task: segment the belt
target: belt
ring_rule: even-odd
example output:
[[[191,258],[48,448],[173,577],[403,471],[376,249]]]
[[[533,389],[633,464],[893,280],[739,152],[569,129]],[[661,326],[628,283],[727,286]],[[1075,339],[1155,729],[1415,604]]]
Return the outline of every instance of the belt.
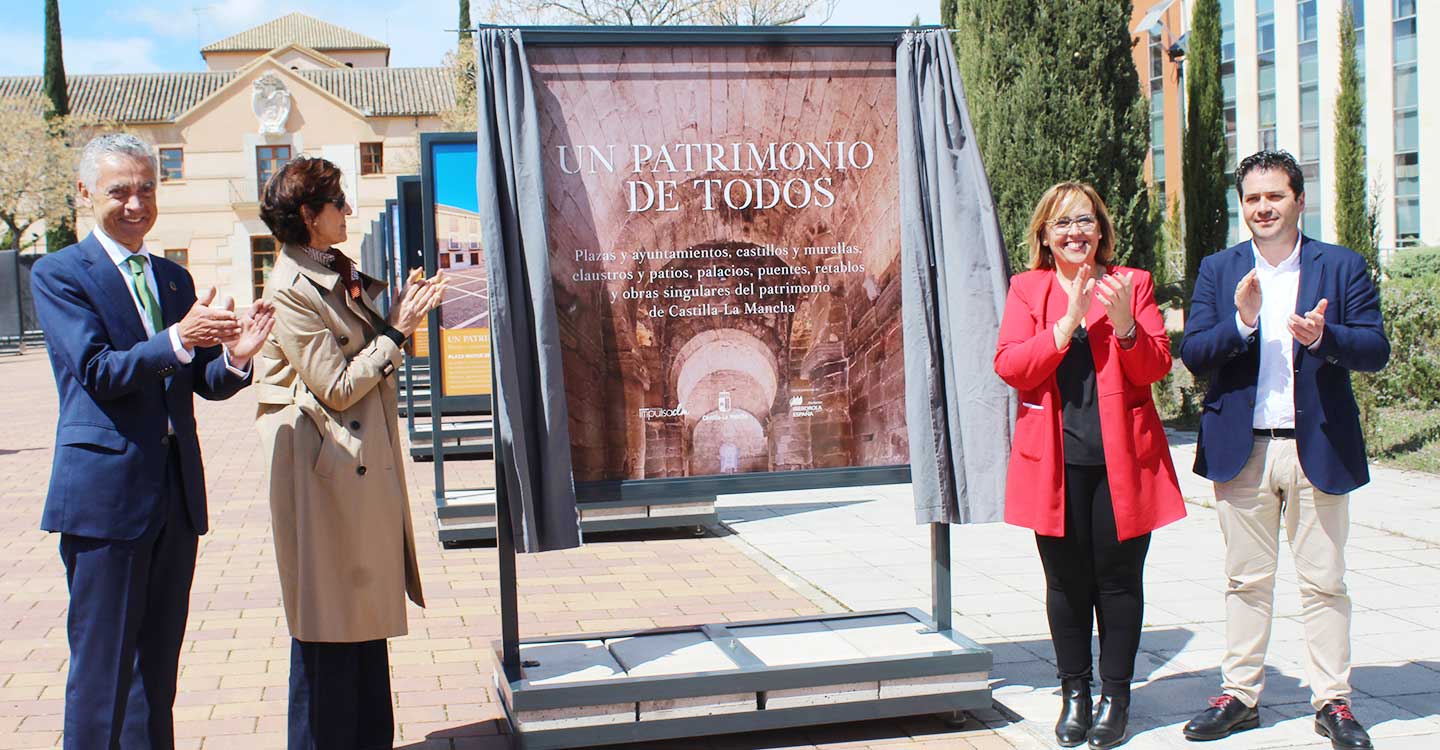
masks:
[[[1295,439],[1295,429],[1291,428],[1254,428],[1252,431],[1255,437],[1265,437],[1273,439]]]

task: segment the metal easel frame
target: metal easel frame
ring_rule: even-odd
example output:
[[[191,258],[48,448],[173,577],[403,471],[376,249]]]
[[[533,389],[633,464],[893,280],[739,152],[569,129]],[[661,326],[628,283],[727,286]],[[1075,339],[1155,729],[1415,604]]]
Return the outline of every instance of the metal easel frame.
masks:
[[[532,743],[521,737],[522,744],[535,749],[709,734],[718,731],[739,731],[976,708],[990,703],[988,686],[961,696],[933,695],[858,703],[759,711],[736,718],[705,716],[642,722],[549,731]],[[653,45],[660,46],[794,44],[895,47],[906,28],[766,28],[740,31],[732,28],[663,28],[608,29],[603,28],[524,28],[525,45]],[[738,493],[909,482],[908,465],[756,474],[625,481],[576,486],[578,495],[612,500],[670,493]],[[495,496],[501,630],[496,654],[503,677],[502,694],[512,722],[517,713],[510,689],[522,682],[517,560],[504,466],[510,457],[497,428],[494,457],[497,465]],[[887,660],[886,669],[913,670],[910,674],[950,674],[940,668],[990,670],[991,652],[953,631],[950,532],[947,523],[930,525],[931,571],[931,610],[927,624],[957,643],[957,652],[907,660]],[[631,680],[629,684],[648,683],[657,698],[698,694],[679,683],[697,678],[747,691],[757,679],[784,682],[787,671],[771,669],[762,674],[692,675],[679,678]],[[822,671],[838,680],[871,674],[873,660],[802,667],[792,671]],[[613,701],[615,686],[595,683],[558,688],[556,705],[572,706],[576,691],[593,691],[595,702]],[[906,613],[925,623],[923,612],[902,610],[879,613],[850,613],[795,620],[826,620],[867,615]],[[643,631],[647,634],[684,630],[723,631],[727,626],[708,625],[691,628]],[[534,695],[547,689],[530,689],[530,708],[545,708],[548,702]],[[606,638],[602,633],[542,639],[552,641]],[[774,620],[746,625],[779,624],[789,620]],[[442,485],[437,460],[437,487]],[[438,319],[432,317],[432,330],[437,330]],[[619,638],[637,633],[609,634]]]

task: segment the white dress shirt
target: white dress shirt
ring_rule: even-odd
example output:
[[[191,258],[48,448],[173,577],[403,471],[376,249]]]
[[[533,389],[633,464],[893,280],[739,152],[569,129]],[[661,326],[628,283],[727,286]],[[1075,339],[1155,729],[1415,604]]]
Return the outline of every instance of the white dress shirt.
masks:
[[[146,312],[134,286],[127,258],[136,253],[149,256],[143,266],[145,278],[158,306],[161,298],[160,290],[153,269],[153,256],[144,243],[135,253],[120,245],[97,225],[93,232],[120,274],[136,308],[136,312],[148,336],[152,338],[157,334],[150,316]],[[166,331],[178,362],[183,365],[193,361],[194,352],[183,347],[176,326],[170,326]],[[250,366],[240,369],[230,365],[228,347],[223,350],[224,363],[230,372],[240,377],[248,375]]]
[[[1259,368],[1252,426],[1258,429],[1295,427],[1294,388],[1294,338],[1288,327],[1289,316],[1296,310],[1301,268],[1300,255],[1301,239],[1297,236],[1296,244],[1290,255],[1276,265],[1269,264],[1252,242],[1256,274],[1261,293],[1261,306],[1257,321],[1259,334]],[[1247,337],[1256,332],[1257,328],[1245,324],[1237,311],[1236,324],[1242,336]]]

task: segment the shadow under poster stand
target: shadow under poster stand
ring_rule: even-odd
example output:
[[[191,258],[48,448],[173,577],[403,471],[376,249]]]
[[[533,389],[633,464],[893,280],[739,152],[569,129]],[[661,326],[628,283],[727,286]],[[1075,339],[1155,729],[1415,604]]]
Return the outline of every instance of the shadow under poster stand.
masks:
[[[494,525],[499,563],[501,638],[493,644],[498,692],[517,746],[531,750],[611,745],[937,713],[954,723],[963,719],[962,712],[990,707],[991,651],[952,628],[950,528],[945,524],[931,524],[932,611],[909,608],[560,636],[521,638],[516,539],[504,466],[511,460],[509,445],[495,439]],[[845,468],[686,476],[575,484],[580,507],[601,499],[631,500],[640,495],[681,497],[909,482],[907,465],[868,465]],[[525,29],[526,45],[742,45],[799,43],[841,46],[894,46],[903,29],[617,30]]]

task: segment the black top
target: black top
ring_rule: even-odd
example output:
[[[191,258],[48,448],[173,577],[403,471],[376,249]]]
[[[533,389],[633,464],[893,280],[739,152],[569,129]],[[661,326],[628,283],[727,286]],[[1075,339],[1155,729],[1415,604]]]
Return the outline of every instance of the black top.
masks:
[[[1105,464],[1097,397],[1096,371],[1086,329],[1080,326],[1073,335],[1068,349],[1056,372],[1056,380],[1060,396],[1064,462],[1068,465],[1087,466],[1101,466]]]

